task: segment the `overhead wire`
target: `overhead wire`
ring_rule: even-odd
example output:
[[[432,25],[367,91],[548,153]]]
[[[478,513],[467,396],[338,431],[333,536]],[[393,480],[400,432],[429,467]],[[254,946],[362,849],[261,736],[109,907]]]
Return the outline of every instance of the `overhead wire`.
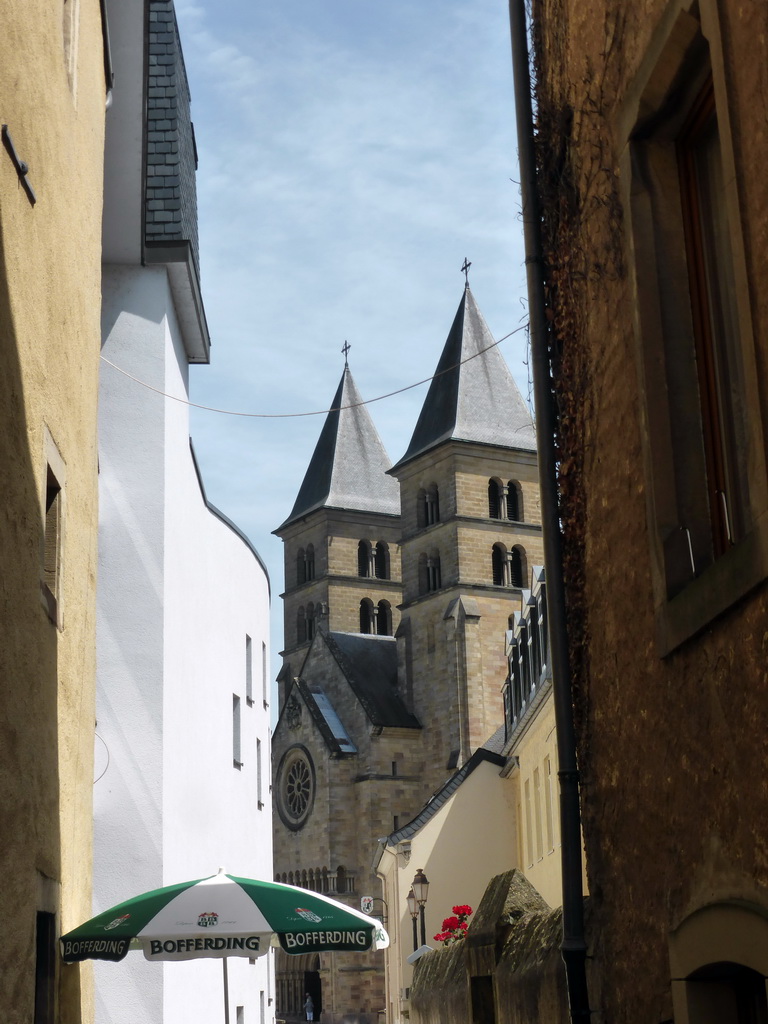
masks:
[[[520,331],[526,330],[528,326],[526,322],[491,344],[441,371],[414,383],[373,398],[328,409],[289,413],[261,413],[217,408],[193,402],[179,396],[170,394],[142,380],[101,354],[101,359],[107,364],[130,379],[144,387],[164,397],[193,408],[224,415],[252,418],[295,418],[321,415],[372,404],[408,391],[431,381],[482,355]]]

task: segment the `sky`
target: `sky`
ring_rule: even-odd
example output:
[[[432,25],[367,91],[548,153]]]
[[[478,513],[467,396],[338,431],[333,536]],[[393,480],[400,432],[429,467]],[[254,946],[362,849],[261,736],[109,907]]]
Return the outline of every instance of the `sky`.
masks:
[[[272,592],[272,669],[277,673],[282,639],[283,543],[271,533],[291,511],[325,417],[286,415],[328,410],[344,367],[343,343],[349,341],[349,365],[364,400],[371,400],[428,378],[434,371],[464,289],[463,260],[470,259],[469,284],[496,340],[524,324],[527,317],[507,3],[489,0],[175,0],[189,83],[199,160],[197,177],[202,290],[212,342],[210,366],[191,367],[190,400],[205,406],[274,417],[243,417],[192,409],[191,431],[208,498],[248,535],[268,567]],[[371,404],[369,410],[393,463],[404,454],[428,388],[426,384]],[[525,398],[529,393],[525,331],[519,331],[499,346]]]

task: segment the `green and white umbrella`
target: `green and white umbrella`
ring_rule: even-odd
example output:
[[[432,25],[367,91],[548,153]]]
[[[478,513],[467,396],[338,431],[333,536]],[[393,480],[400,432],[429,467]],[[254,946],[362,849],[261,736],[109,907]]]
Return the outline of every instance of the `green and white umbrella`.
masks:
[[[125,901],[100,914],[61,937],[61,954],[66,963],[92,959],[121,961],[131,949],[141,948],[149,961],[186,960],[200,958],[257,957],[266,953],[271,945],[280,945],[287,954],[300,954],[312,951],[364,951],[388,947],[389,939],[380,922],[329,897],[289,885],[228,875],[221,869],[217,875],[157,889]]]

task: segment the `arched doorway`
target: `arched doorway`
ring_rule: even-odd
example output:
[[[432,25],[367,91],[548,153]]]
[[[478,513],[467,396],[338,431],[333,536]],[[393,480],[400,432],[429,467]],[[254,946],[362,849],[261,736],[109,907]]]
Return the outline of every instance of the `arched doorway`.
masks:
[[[304,999],[307,993],[311,996],[314,1008],[314,1020],[318,1021],[322,1012],[322,986],[320,974],[320,956],[316,954],[311,960],[310,964],[304,973]]]
[[[276,975],[276,1017],[292,1023],[306,1020],[303,1008],[307,992],[312,997],[314,1009],[314,1020],[319,1021],[323,1006],[323,996],[320,969],[320,954],[310,953],[297,956],[287,954],[280,949],[276,955],[275,967]]]

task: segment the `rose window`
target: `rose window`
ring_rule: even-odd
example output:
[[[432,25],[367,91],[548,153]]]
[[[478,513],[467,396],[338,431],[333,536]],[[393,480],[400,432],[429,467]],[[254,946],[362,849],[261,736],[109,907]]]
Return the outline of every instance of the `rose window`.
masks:
[[[277,807],[281,818],[288,827],[294,830],[301,828],[311,812],[314,800],[315,782],[314,768],[309,752],[303,746],[295,746],[288,750],[283,757],[279,770],[278,795]]]
[[[311,792],[311,774],[307,762],[303,759],[297,759],[290,767],[286,774],[285,793],[287,809],[294,818],[299,818],[306,812]]]

